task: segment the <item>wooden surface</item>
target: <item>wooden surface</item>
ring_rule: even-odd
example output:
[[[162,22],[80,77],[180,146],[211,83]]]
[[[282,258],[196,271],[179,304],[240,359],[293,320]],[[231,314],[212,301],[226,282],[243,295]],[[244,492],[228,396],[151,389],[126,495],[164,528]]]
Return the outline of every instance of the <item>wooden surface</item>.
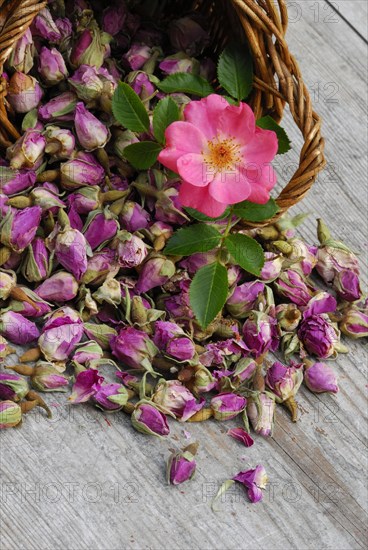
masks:
[[[133,432],[124,414],[105,415],[87,406],[67,407],[64,396],[50,395],[46,397],[54,413],[54,420],[46,421],[42,413],[28,414],[22,429],[7,430],[0,433],[0,550],[31,549],[112,549],[250,549],[323,549],[346,550],[366,547],[367,501],[366,471],[367,401],[367,344],[349,342],[350,354],[340,356],[335,366],[340,378],[340,394],[317,396],[303,389],[298,393],[302,414],[297,425],[291,423],[287,414],[279,407],[273,439],[258,438],[250,450],[226,436],[227,429],[236,425],[235,421],[221,424],[211,420],[204,425],[172,423],[172,436],[163,442]],[[367,50],[363,38],[367,23],[366,2],[336,0],[340,12],[331,11],[330,3],[310,1],[290,2],[299,14],[289,26],[288,39],[300,63],[307,85],[315,90],[315,109],[323,115],[329,166],[303,204],[293,210],[312,212],[300,231],[310,243],[315,242],[315,217],[323,217],[337,237],[341,237],[360,254],[363,272],[367,274],[367,197],[366,72]],[[211,512],[210,501],[222,482],[240,470],[262,462],[271,480],[262,503],[252,506],[238,486],[219,503],[220,513]],[[166,485],[164,464],[171,448],[178,448],[194,440],[200,441],[197,476],[194,481],[175,488]],[[294,144],[294,151],[280,161],[280,180],[292,170],[301,140],[286,118],[285,123]],[[184,427],[191,435],[191,440],[184,437]]]

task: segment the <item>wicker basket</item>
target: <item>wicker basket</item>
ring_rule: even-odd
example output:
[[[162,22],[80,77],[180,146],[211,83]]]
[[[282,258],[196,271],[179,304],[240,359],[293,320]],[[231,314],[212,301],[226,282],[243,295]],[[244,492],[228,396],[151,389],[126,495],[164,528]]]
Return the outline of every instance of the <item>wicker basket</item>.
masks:
[[[205,17],[209,25],[214,55],[219,53],[227,42],[229,30],[232,37],[237,36],[243,40],[245,35],[252,52],[254,63],[254,89],[249,100],[257,118],[267,115],[271,116],[278,122],[282,117],[284,108],[287,103],[294,120],[303,135],[304,143],[300,154],[299,167],[277,199],[280,210],[277,215],[266,223],[247,225],[252,226],[267,225],[275,220],[304,197],[325,165],[324,151],[324,140],[321,136],[321,118],[313,111],[309,94],[303,81],[297,62],[290,53],[285,38],[288,20],[286,0],[273,0],[170,0],[166,4],[164,18],[175,17],[190,10],[196,11]],[[14,45],[27,29],[38,12],[46,5],[46,1],[28,0],[0,0],[0,72]],[[6,88],[3,81],[0,85],[0,145],[6,146],[19,137],[19,133],[7,116]]]

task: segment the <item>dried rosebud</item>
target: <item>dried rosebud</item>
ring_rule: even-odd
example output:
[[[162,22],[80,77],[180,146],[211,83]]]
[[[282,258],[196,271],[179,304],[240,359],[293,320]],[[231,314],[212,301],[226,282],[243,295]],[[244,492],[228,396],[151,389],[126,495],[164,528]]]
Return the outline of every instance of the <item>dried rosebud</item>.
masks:
[[[80,214],[88,214],[92,211],[97,209],[101,207],[100,193],[100,189],[96,186],[89,186],[87,187],[83,187],[70,194],[68,197],[68,203],[73,205],[76,211]]]
[[[277,349],[279,341],[277,331],[277,320],[263,312],[253,311],[243,325],[243,339],[248,349],[255,357],[259,357],[269,350],[274,351]]]
[[[75,130],[79,141],[82,147],[87,151],[91,151],[105,146],[110,137],[110,133],[107,127],[97,118],[85,108],[83,101],[76,104],[75,113]]]
[[[0,361],[7,357],[7,355],[8,355],[14,352],[14,349],[13,349],[9,346],[7,341],[4,337],[0,335]]]
[[[255,360],[251,358],[241,358],[236,364],[236,368],[232,375],[233,380],[239,384],[252,380],[257,369],[257,364]]]
[[[155,77],[153,77],[142,71],[133,71],[127,76],[126,80],[130,85],[139,97],[144,101],[151,97],[154,93],[156,89],[153,83]]]
[[[148,46],[140,44],[133,44],[128,51],[128,52],[123,55],[123,58],[127,63],[131,70],[135,71],[140,69],[150,58],[152,54],[152,49]]]
[[[197,74],[199,70],[199,64],[197,60],[188,56],[183,52],[178,52],[178,53],[167,57],[162,60],[159,65],[160,70],[164,73],[168,75],[176,73],[192,73]]]
[[[69,358],[75,347],[80,341],[83,335],[83,324],[77,312],[69,307],[65,306],[53,312],[46,322],[42,329],[38,342],[41,351],[48,361],[64,361]]]
[[[275,361],[267,371],[265,379],[266,384],[276,396],[276,401],[279,403],[283,402],[291,397],[295,396],[303,380],[303,373],[302,364],[298,364],[292,361],[289,367],[283,365],[280,361]]]
[[[341,299],[351,302],[357,301],[361,297],[361,293],[359,277],[354,271],[347,270],[343,270],[335,274],[332,284],[333,288]]]
[[[161,221],[168,222],[168,223],[181,225],[188,221],[187,215],[183,212],[179,198],[179,191],[174,187],[170,187],[161,192],[155,204],[156,219]]]
[[[77,346],[77,350],[73,356],[73,361],[83,365],[87,363],[88,365],[92,361],[102,359],[103,351],[100,345],[96,341],[90,340],[92,341],[84,342]]]
[[[38,361],[30,378],[32,387],[37,390],[43,392],[59,391],[64,392],[69,384],[69,377],[56,369],[53,364],[45,361]]]
[[[303,314],[303,318],[298,331],[298,336],[308,353],[315,355],[321,358],[326,358],[332,356],[336,352],[335,348],[339,346],[340,334],[336,325],[330,321],[327,312],[335,310],[336,306],[336,300],[331,296],[324,292],[320,292],[310,301]]]
[[[75,93],[68,91],[58,95],[45,104],[39,108],[38,113],[41,119],[46,122],[53,121],[69,121],[74,119],[74,113],[75,107],[77,103],[77,97]]]
[[[22,419],[22,412],[20,406],[15,402],[8,400],[0,402],[0,429],[10,428],[15,426],[21,423]]]
[[[30,282],[38,282],[43,280],[47,277],[49,270],[49,253],[46,247],[44,239],[40,237],[35,237],[27,248],[27,251],[22,264],[22,275]]]
[[[120,231],[118,234],[118,244],[116,250],[116,258],[120,267],[125,268],[131,268],[139,266],[147,256],[148,252],[146,245],[141,238],[126,231]]]
[[[87,253],[91,254],[89,246],[83,234],[79,231],[70,227],[66,226],[62,229],[58,225],[46,241],[46,243],[50,250],[54,250],[56,258],[61,265],[68,271],[72,273],[79,282],[87,269]]]
[[[172,453],[168,461],[167,466],[167,479],[169,484],[176,485],[180,484],[193,478],[196,468],[196,462],[194,457],[195,453],[193,452],[192,445],[191,445],[178,452]]]
[[[127,403],[129,395],[127,390],[122,384],[114,383],[102,385],[100,389],[93,395],[93,400],[97,406],[103,410],[112,411],[120,410]]]
[[[306,276],[310,275],[313,269],[317,263],[317,256],[316,258],[317,251],[317,247],[308,246],[303,240],[296,238],[291,239],[287,243],[292,247],[292,251],[288,255],[289,259],[294,260],[299,260],[297,265],[299,265],[304,275]]]
[[[272,435],[273,430],[275,407],[275,397],[271,394],[267,392],[263,392],[251,397],[249,397],[247,405],[247,414],[254,430],[258,434],[266,437]]]
[[[194,343],[185,333],[183,329],[173,322],[161,321],[156,321],[155,326],[155,332],[153,341],[160,351],[179,361],[188,361],[192,359],[196,353]]]
[[[121,159],[125,159],[124,153],[124,149],[128,146],[139,141],[136,135],[132,131],[128,130],[119,130],[114,134],[114,138],[112,142],[113,148],[114,153]]]
[[[75,147],[75,139],[71,131],[67,129],[56,126],[49,125],[46,129],[44,133],[44,137],[46,138],[46,143],[45,152],[51,156],[50,161],[52,162],[58,160],[67,159],[71,157],[74,151]]]
[[[368,336],[368,314],[366,309],[361,311],[357,308],[353,306],[348,308],[344,312],[343,317],[339,326],[340,330],[346,335],[354,339],[366,337]]]
[[[23,345],[30,343],[39,337],[39,331],[36,325],[20,314],[12,311],[7,311],[0,314],[0,333],[6,338],[15,344]]]
[[[284,259],[281,255],[278,255],[271,252],[265,252],[265,261],[264,265],[261,270],[260,279],[267,281],[272,281],[278,277],[281,272]]]
[[[70,62],[73,67],[78,67],[84,64],[97,67],[97,69],[101,67],[108,50],[107,47],[111,39],[110,35],[101,31],[96,25],[92,28],[84,29],[77,37],[70,55]]]
[[[78,292],[78,283],[72,274],[62,271],[61,271],[54,274],[37,287],[35,291],[38,296],[47,301],[64,303],[75,298]]]
[[[65,204],[56,194],[44,187],[36,187],[31,191],[30,195],[33,204],[41,207],[44,212],[50,210],[56,214],[59,208],[65,208]]]
[[[167,282],[176,272],[175,265],[172,261],[165,258],[157,256],[149,259],[144,263],[135,288],[138,293],[143,293],[148,291]]]
[[[211,399],[211,408],[213,412],[215,419],[220,421],[229,420],[233,418],[243,411],[248,401],[243,397],[239,395],[232,393],[222,393],[217,395]]]
[[[226,303],[226,307],[233,318],[243,318],[247,316],[256,304],[259,296],[264,290],[265,284],[259,281],[253,281],[251,282],[246,282],[236,287],[234,291]]]
[[[72,190],[78,188],[88,185],[94,186],[99,184],[103,181],[105,173],[103,167],[98,163],[97,163],[92,155],[85,153],[82,157],[79,153],[78,157],[64,163],[60,164],[61,176],[61,183],[62,187],[68,190]]]
[[[116,337],[113,337],[110,342],[111,349],[114,356],[129,367],[134,368],[151,370],[152,368],[151,362],[157,353],[158,351],[148,334],[133,327],[127,327],[121,329]]]
[[[20,170],[22,171],[12,169],[6,166],[0,166],[0,191],[6,195],[13,195],[32,187],[36,180],[36,174],[34,171],[24,170]]]
[[[107,7],[104,11],[102,17],[102,26],[103,30],[112,36],[117,35],[122,29],[127,16],[127,12],[126,8],[124,4],[118,4],[116,5]]]
[[[121,287],[119,281],[113,278],[109,275],[101,286],[94,292],[92,296],[99,304],[105,302],[114,306],[118,306],[121,302],[122,298],[121,293]]]
[[[23,399],[29,391],[29,386],[27,380],[23,377],[17,374],[3,373],[0,372],[0,400],[6,400],[19,401]]]
[[[108,248],[105,248],[100,251],[94,253],[92,257],[88,259],[87,269],[81,280],[84,283],[89,285],[98,286],[103,283],[107,276],[111,273],[116,274],[119,269],[119,265],[115,261],[115,251]]]
[[[30,129],[25,132],[13,145],[7,148],[6,155],[12,169],[17,169],[24,168],[37,170],[42,164],[46,141],[41,132],[37,130]]]
[[[27,75],[21,72],[16,72],[10,79],[8,87],[7,99],[16,113],[26,113],[38,106],[43,96],[43,90],[35,78],[29,75]]]
[[[119,219],[122,227],[131,232],[132,232],[146,228],[148,226],[150,219],[148,212],[142,208],[139,204],[133,201],[126,201],[120,214]]]
[[[9,309],[16,312],[21,314],[26,317],[41,317],[47,313],[49,313],[51,310],[50,304],[41,299],[37,294],[27,287],[23,286],[18,286],[15,290],[13,294],[15,299],[12,299],[9,305]]]
[[[217,383],[216,379],[212,375],[208,369],[200,364],[194,366],[194,379],[192,389],[193,393],[197,396],[198,394],[207,392],[211,390],[216,387]]]
[[[39,65],[38,70],[44,82],[48,86],[53,86],[57,84],[63,80],[68,76],[68,72],[63,57],[59,51],[55,48],[50,49],[44,46],[41,49],[39,56]]]
[[[37,15],[34,19],[31,26],[32,34],[36,36],[39,36],[52,42],[57,42],[61,37],[60,33],[56,25],[48,8],[43,8]]]
[[[186,16],[171,22],[169,29],[169,39],[174,49],[186,52],[188,55],[195,56],[201,53],[210,43],[210,35],[202,27],[202,26],[189,16]]]
[[[216,259],[216,251],[210,251],[203,253],[195,253],[180,261],[179,266],[182,270],[183,269],[187,270],[190,275],[194,274],[201,268],[215,261]]]
[[[265,469],[262,465],[259,465],[254,469],[240,472],[232,478],[235,481],[242,483],[247,490],[248,498],[252,503],[256,503],[262,500],[263,496],[262,489],[265,489],[268,479]]]
[[[109,241],[116,235],[119,225],[115,216],[107,208],[103,211],[99,211],[97,210],[90,213],[86,221],[83,231],[84,235],[92,250],[94,250],[105,242]]]
[[[315,288],[309,284],[299,272],[294,269],[288,269],[283,271],[274,284],[278,294],[286,298],[300,306],[306,306],[311,298]]]
[[[295,330],[299,324],[302,316],[301,312],[295,304],[279,304],[276,308],[276,314],[279,327],[284,331],[290,332]]]
[[[72,392],[69,398],[69,403],[76,404],[88,401],[94,395],[101,389],[104,378],[100,375],[97,369],[87,369],[78,373],[76,377],[72,388]]]
[[[88,338],[90,338],[94,340],[100,345],[103,350],[108,350],[110,347],[110,343],[113,338],[117,336],[117,332],[114,328],[109,326],[105,324],[101,324],[89,323],[85,322],[84,325],[84,331]]]
[[[64,42],[65,41],[70,37],[71,37],[73,29],[72,24],[72,23],[69,18],[65,17],[62,17],[55,19],[55,24],[61,36],[60,40]]]
[[[103,91],[103,83],[99,75],[99,71],[93,66],[85,65],[81,65],[75,72],[71,78],[68,81],[77,94],[79,99],[88,103],[100,97]]]
[[[33,207],[29,207],[22,210],[9,211],[2,223],[0,236],[2,243],[18,253],[23,251],[32,241],[40,224],[42,210],[38,205]]]
[[[11,270],[7,271],[0,269],[0,300],[6,300],[10,296],[11,292],[15,287],[17,282],[17,278],[15,272]]]
[[[332,368],[326,364],[321,362],[314,363],[314,364],[308,361],[305,365],[304,381],[307,386],[312,392],[319,393],[326,392],[337,393],[339,390],[337,382],[337,377]]]
[[[171,380],[167,381],[163,379],[156,386],[154,395],[152,396],[153,401],[163,409],[175,415],[180,421],[184,422],[187,420],[197,412],[202,409],[205,403],[204,399],[198,403],[196,401],[192,393],[178,380]]]
[[[26,74],[32,69],[33,65],[33,49],[34,51],[33,43],[32,34],[29,28],[28,28],[21,38],[17,41],[7,61],[7,66],[8,66],[16,71],[20,71]]]
[[[149,435],[164,436],[168,435],[170,431],[166,417],[159,409],[155,407],[153,403],[147,402],[141,402],[136,405],[131,417],[132,426],[139,432]]]

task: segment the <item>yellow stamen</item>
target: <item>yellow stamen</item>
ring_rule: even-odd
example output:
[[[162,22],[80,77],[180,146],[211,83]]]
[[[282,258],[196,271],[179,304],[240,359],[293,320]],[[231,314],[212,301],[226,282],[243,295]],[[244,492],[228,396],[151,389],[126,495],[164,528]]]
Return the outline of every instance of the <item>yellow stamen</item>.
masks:
[[[209,152],[204,155],[204,159],[207,165],[209,165],[214,172],[233,169],[235,165],[241,163],[240,145],[234,138],[230,137],[222,140],[209,140],[208,145]]]

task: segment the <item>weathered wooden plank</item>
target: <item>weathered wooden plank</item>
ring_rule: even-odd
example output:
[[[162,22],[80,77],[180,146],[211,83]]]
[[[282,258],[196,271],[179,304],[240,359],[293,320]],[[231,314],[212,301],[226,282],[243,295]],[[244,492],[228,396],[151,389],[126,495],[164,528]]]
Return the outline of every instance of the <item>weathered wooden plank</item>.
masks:
[[[339,1],[328,0],[327,4],[329,5],[330,10],[326,7],[326,14],[327,19],[336,19],[340,16],[342,16],[366,41],[368,37],[368,3],[364,0],[337,0]],[[332,15],[335,11],[336,16]]]

